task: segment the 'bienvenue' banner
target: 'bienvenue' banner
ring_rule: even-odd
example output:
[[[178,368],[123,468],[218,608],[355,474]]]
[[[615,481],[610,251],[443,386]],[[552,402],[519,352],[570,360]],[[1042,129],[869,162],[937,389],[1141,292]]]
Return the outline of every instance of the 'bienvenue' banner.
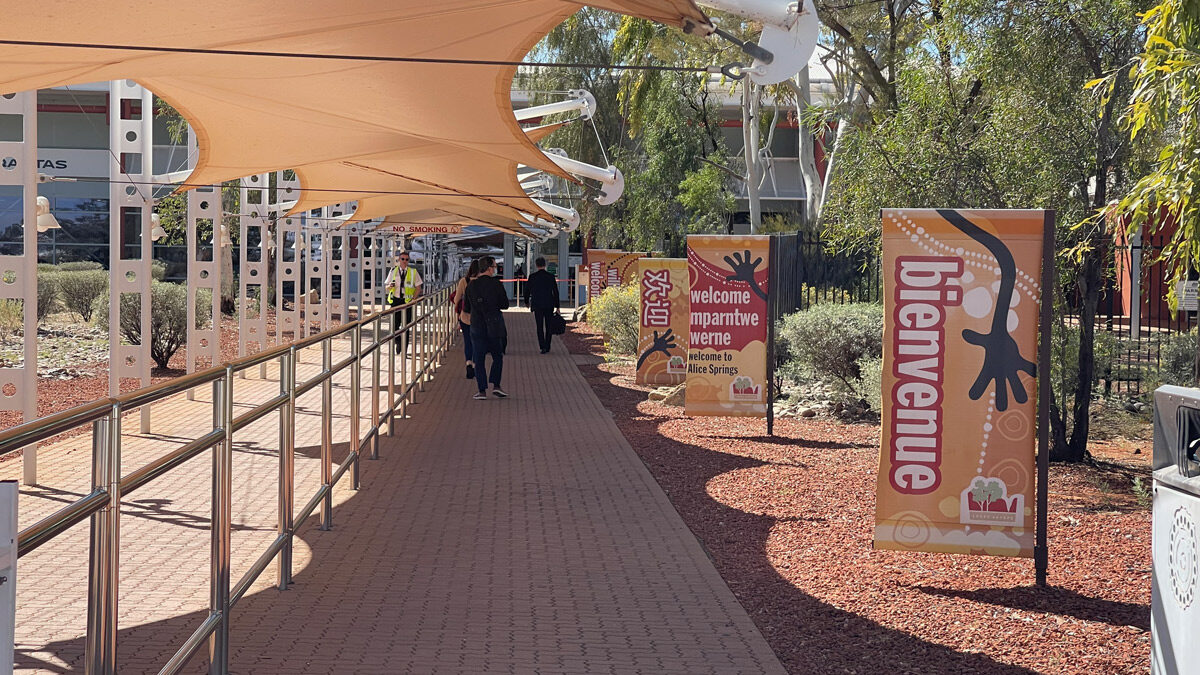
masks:
[[[687,371],[689,312],[688,291],[688,263],[686,259],[643,258],[638,261],[637,276],[640,281],[640,298],[639,341],[636,380],[637,384],[672,385],[683,382]]]
[[[1031,557],[1034,544],[1033,512],[1037,339],[1041,298],[1041,261],[1046,212],[1040,211],[888,210],[883,211],[883,271],[885,306],[882,438],[874,545],[879,548]]]
[[[690,286],[690,319],[686,406],[687,415],[765,416],[767,401],[767,344],[768,326],[767,298],[770,238],[766,236],[694,236],[687,237]]]

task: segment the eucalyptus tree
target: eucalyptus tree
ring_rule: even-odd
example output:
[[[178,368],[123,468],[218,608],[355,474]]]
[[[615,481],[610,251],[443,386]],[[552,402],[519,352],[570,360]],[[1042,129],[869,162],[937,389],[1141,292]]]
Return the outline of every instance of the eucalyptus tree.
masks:
[[[843,248],[877,248],[880,207],[1048,208],[1058,211],[1057,244],[1062,274],[1057,304],[1063,342],[1078,346],[1055,371],[1073,375],[1059,386],[1052,404],[1052,456],[1063,461],[1085,458],[1092,388],[1095,382],[1095,324],[1101,289],[1112,259],[1112,237],[1101,214],[1107,202],[1127,188],[1131,169],[1138,163],[1126,136],[1118,133],[1114,115],[1130,88],[1117,87],[1109,99],[1100,99],[1085,89],[1086,83],[1126,63],[1138,49],[1137,0],[1028,0],[996,3],[992,0],[949,0],[905,5],[910,12],[925,11],[920,25],[893,31],[896,3],[859,3],[856,13],[873,4],[879,12],[867,22],[867,35],[886,25],[885,40],[860,40],[848,48],[851,78],[871,97],[849,114],[852,124],[839,151],[839,177],[826,197],[826,235]],[[845,23],[837,35],[856,35],[859,29]],[[863,62],[870,53],[879,73]]]

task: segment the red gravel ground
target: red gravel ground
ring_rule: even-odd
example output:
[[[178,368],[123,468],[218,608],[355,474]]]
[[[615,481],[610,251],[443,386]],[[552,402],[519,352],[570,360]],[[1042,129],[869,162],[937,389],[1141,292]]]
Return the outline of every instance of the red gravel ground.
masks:
[[[38,418],[43,417],[108,397],[108,361],[71,365],[75,369],[88,375],[66,380],[43,378],[38,379]],[[221,362],[229,362],[239,357],[237,343],[239,327],[237,318],[224,317],[221,326]],[[153,367],[151,375],[152,384],[177,377],[186,374],[186,346],[182,346],[170,359],[170,368]],[[20,411],[0,411],[0,431],[21,424],[22,418]],[[122,393],[134,391],[140,387],[138,379],[123,379],[121,385]],[[13,461],[21,456],[20,451],[0,457],[0,462]],[[268,315],[268,331],[273,334],[275,329],[273,312]],[[86,432],[87,428],[79,428],[58,438]],[[337,326],[340,322],[333,320],[330,326]],[[356,318],[352,311],[350,319]]]
[[[631,366],[604,363],[579,367],[624,434],[713,559],[718,569],[791,673],[1144,673],[1149,671],[1150,580],[1150,512],[1134,491],[1130,479],[1145,470],[1056,465],[1051,467],[1049,588],[1035,588],[1031,560],[884,551],[871,549],[879,427],[820,419],[777,420],[775,439],[765,436],[765,420],[741,418],[686,418],[680,409],[646,401],[646,388],[633,385]],[[604,351],[599,337],[584,324],[574,324],[564,340],[573,353],[599,356]],[[1103,454],[1145,462],[1148,450],[1135,457],[1131,449],[1105,446]]]

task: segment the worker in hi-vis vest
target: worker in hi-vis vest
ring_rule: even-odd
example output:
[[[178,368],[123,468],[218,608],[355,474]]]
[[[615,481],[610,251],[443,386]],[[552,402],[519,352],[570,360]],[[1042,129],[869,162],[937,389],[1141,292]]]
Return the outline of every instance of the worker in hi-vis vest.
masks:
[[[421,295],[423,288],[423,282],[417,270],[410,265],[410,253],[403,250],[399,255],[398,265],[392,268],[385,280],[385,287],[387,291],[387,301],[389,306],[393,306],[410,303]],[[413,317],[413,307],[408,307],[401,312],[403,325],[409,324]],[[395,342],[397,353],[402,352],[406,340],[399,339]]]

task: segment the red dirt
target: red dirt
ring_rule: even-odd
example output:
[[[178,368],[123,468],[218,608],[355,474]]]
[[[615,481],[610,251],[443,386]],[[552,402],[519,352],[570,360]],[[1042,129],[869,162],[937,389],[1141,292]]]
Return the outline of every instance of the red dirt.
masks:
[[[39,378],[37,417],[43,417],[108,397],[108,361],[74,365],[75,369],[89,374],[85,376],[66,380]],[[228,362],[238,358],[238,345],[239,324],[236,318],[224,317],[221,326],[221,362]],[[186,344],[173,355],[166,369],[154,367],[151,373],[152,384],[175,378],[186,374],[187,351]],[[0,411],[0,431],[22,424],[22,414],[18,411]],[[125,377],[121,383],[121,393],[134,391],[141,387],[140,380]],[[0,463],[14,460],[22,456],[20,451],[0,456]],[[273,335],[275,328],[273,312],[268,315],[268,333]],[[63,438],[86,432],[87,428],[79,428],[55,438]],[[331,326],[339,325],[340,321],[332,320]],[[352,311],[350,319],[356,318]],[[319,330],[314,322],[313,329]]]
[[[1131,490],[1132,471],[1056,465],[1051,468],[1049,588],[1033,587],[1033,561],[993,557],[909,553],[871,549],[879,427],[820,419],[784,419],[776,421],[776,438],[766,437],[764,420],[743,418],[686,418],[679,409],[645,401],[647,389],[633,384],[630,365],[602,364],[579,367],[626,437],[714,560],[717,568],[791,673],[1143,673],[1149,671],[1150,575],[1150,513]],[[564,342],[576,354],[602,355],[601,339],[585,325],[574,323]],[[1099,454],[1139,462],[1146,457],[1109,444]]]

